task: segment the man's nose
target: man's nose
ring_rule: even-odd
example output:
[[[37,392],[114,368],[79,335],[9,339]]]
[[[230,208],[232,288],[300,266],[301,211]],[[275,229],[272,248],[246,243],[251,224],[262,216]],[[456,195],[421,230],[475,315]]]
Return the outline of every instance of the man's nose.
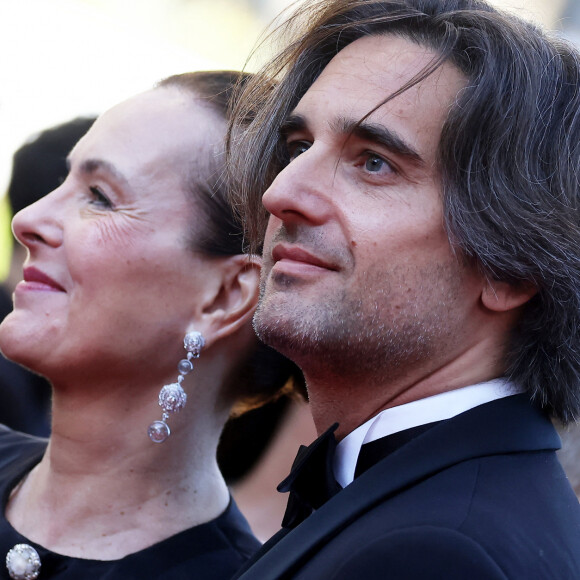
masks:
[[[306,151],[290,162],[277,176],[262,198],[263,205],[270,213],[286,223],[307,223],[311,225],[320,225],[329,219],[333,211],[333,193],[335,186],[336,163],[328,155],[324,156],[324,149],[314,144]]]

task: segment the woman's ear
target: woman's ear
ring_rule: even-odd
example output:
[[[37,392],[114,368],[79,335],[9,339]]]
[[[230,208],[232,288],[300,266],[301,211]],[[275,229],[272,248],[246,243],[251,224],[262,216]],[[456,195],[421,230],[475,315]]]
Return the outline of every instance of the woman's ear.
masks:
[[[205,330],[209,344],[233,334],[240,328],[251,321],[258,302],[261,264],[261,260],[258,256],[248,255],[234,255],[223,259],[219,267],[221,272],[221,284],[213,296],[213,299],[205,304],[201,313],[201,325]]]
[[[503,282],[487,279],[483,288],[481,297],[483,305],[488,309],[495,312],[505,312],[513,310],[521,306],[531,299],[537,293],[537,289],[530,283],[524,283],[515,285],[505,282]]]

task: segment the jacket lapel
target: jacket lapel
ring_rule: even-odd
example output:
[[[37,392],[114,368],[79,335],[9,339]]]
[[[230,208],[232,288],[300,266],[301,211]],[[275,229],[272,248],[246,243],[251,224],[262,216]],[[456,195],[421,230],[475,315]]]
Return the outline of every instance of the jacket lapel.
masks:
[[[411,441],[368,470],[275,544],[241,576],[241,580],[256,578],[261,580],[283,578],[298,567],[324,544],[362,514],[401,489],[465,460],[502,453],[543,450],[555,450],[560,448],[560,440],[550,421],[543,412],[531,405],[527,395],[516,395],[482,405],[439,424]]]

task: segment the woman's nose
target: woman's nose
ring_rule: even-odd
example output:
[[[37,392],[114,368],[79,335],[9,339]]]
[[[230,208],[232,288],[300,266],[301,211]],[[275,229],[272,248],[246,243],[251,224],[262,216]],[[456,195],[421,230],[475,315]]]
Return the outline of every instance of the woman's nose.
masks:
[[[23,209],[16,214],[12,221],[12,228],[14,235],[20,244],[31,250],[35,247],[44,245],[52,247],[58,247],[62,241],[62,228],[57,201],[60,188],[58,188],[33,204]]]

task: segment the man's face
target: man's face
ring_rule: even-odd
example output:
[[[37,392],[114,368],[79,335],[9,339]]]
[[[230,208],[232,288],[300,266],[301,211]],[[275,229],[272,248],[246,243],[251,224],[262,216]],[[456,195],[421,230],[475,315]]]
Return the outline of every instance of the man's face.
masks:
[[[363,37],[340,51],[306,93],[281,130],[291,159],[262,198],[271,215],[265,241],[261,304],[254,320],[259,336],[300,364],[308,378],[319,372],[331,372],[346,379],[349,374],[405,373],[409,365],[437,368],[469,347],[477,316],[482,280],[475,270],[466,266],[452,251],[443,224],[440,176],[435,159],[444,119],[466,80],[454,66],[447,64],[419,84],[374,111],[358,126],[357,122],[424,68],[435,55],[431,50],[396,36]]]

